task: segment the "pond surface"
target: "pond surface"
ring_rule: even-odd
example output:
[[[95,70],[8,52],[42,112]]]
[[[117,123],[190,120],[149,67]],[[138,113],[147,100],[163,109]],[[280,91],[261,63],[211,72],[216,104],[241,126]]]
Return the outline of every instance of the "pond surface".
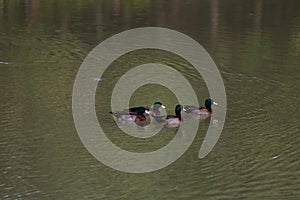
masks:
[[[267,0],[236,0],[220,1],[216,0],[162,1],[123,1],[119,0],[109,1],[58,0],[50,1],[33,0],[19,1],[0,0],[0,160],[0,199],[300,199],[300,164],[299,160],[300,148],[300,114],[299,110],[300,92],[300,0],[279,1]],[[126,173],[109,168],[94,158],[82,144],[75,128],[72,113],[72,94],[74,81],[80,65],[91,50],[110,36],[129,29],[146,26],[163,27],[179,31],[191,37],[203,46],[214,60],[222,76],[226,90],[227,100],[227,114],[222,135],[212,151],[203,159],[198,158],[199,148],[203,142],[210,120],[200,120],[198,132],[192,145],[180,158],[170,165],[157,171],[141,174]],[[203,80],[195,74],[195,70],[183,59],[167,52],[152,50],[141,50],[124,55],[112,64],[99,83],[96,96],[96,110],[99,122],[111,140],[121,148],[135,152],[148,152],[161,148],[177,136],[176,129],[165,128],[153,138],[145,139],[137,139],[122,133],[117,127],[113,119],[109,114],[111,93],[113,86],[127,69],[142,64],[152,62],[160,62],[175,68],[189,80],[197,93],[200,104],[208,97],[208,90]],[[173,93],[164,87],[155,85],[145,85],[136,91],[130,101],[131,106],[150,105],[158,99],[166,105],[168,113],[173,113],[177,100]]]

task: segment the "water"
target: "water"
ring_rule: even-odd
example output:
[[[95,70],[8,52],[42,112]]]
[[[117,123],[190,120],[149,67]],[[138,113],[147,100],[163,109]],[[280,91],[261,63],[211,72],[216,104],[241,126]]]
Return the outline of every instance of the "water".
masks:
[[[299,134],[300,126],[299,120],[300,54],[300,2],[296,0],[282,1],[239,1],[235,0],[225,1],[117,1],[41,1],[37,0],[17,1],[0,0],[0,122],[0,199],[300,199]],[[228,105],[225,125],[220,139],[210,154],[203,159],[198,159],[198,153],[207,129],[208,121],[201,121],[197,136],[189,149],[176,161],[167,167],[154,172],[143,174],[133,174],[116,171],[102,164],[90,155],[80,141],[75,128],[72,115],[72,92],[75,76],[83,60],[94,47],[108,37],[125,30],[144,26],[159,26],[181,31],[196,40],[208,51],[220,70],[226,89]],[[182,59],[166,52],[151,50],[144,50],[125,55],[112,64],[109,70],[99,82],[96,98],[96,109],[98,118],[111,140],[122,148],[132,151],[143,152],[153,151],[162,147],[175,137],[176,129],[164,129],[160,134],[146,140],[132,138],[117,129],[111,117],[106,114],[109,110],[108,103],[113,85],[124,72],[134,66],[152,61],[160,61],[179,70],[192,84],[201,102],[209,95],[202,79],[196,76],[191,66]],[[130,101],[131,105],[150,105],[158,99],[166,105],[168,113],[173,113],[173,107],[177,102],[173,94],[164,87],[148,85],[136,91]]]

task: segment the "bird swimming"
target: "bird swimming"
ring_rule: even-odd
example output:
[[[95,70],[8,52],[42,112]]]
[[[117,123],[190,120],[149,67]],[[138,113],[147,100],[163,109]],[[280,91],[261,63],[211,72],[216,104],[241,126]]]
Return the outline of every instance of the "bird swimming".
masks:
[[[177,106],[176,104],[175,111],[175,115],[159,116],[153,116],[156,121],[160,123],[164,123],[167,127],[178,127],[180,124],[182,120],[181,113],[182,109],[183,111],[183,106],[179,104]]]
[[[184,112],[189,113],[187,114],[204,115],[210,115],[212,112],[212,105],[218,105],[214,100],[209,98],[205,100],[204,106],[196,107],[198,106],[188,105],[184,105],[183,108]]]

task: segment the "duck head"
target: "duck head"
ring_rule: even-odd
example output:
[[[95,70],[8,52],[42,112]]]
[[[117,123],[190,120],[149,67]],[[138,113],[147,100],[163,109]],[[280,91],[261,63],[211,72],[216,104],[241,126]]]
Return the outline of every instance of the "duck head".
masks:
[[[211,106],[213,105],[211,104],[218,105],[214,100],[209,98],[210,99],[206,99],[205,101],[205,105],[206,109],[210,110],[211,111],[212,110]]]
[[[138,107],[137,109],[137,113],[135,114],[139,115],[143,115],[145,113],[146,109],[143,107]]]
[[[181,115],[181,111],[183,108],[183,106],[179,104],[177,105],[176,105],[175,109],[175,113],[178,117],[179,116]]]
[[[160,102],[155,102],[153,105],[153,110],[158,110],[160,107],[165,108],[167,108]]]

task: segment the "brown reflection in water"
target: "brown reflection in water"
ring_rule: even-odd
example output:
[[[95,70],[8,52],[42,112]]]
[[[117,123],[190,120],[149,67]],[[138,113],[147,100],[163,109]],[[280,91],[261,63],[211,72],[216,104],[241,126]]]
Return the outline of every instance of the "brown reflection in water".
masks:
[[[214,0],[210,1],[210,14],[211,20],[210,18],[211,26],[211,33],[212,49],[216,48],[215,47],[217,42],[218,24],[218,16],[219,18],[218,11],[218,0]]]
[[[26,17],[28,21],[29,26],[30,26],[35,23],[38,17],[39,11],[39,0],[26,0],[25,3],[26,13]]]

